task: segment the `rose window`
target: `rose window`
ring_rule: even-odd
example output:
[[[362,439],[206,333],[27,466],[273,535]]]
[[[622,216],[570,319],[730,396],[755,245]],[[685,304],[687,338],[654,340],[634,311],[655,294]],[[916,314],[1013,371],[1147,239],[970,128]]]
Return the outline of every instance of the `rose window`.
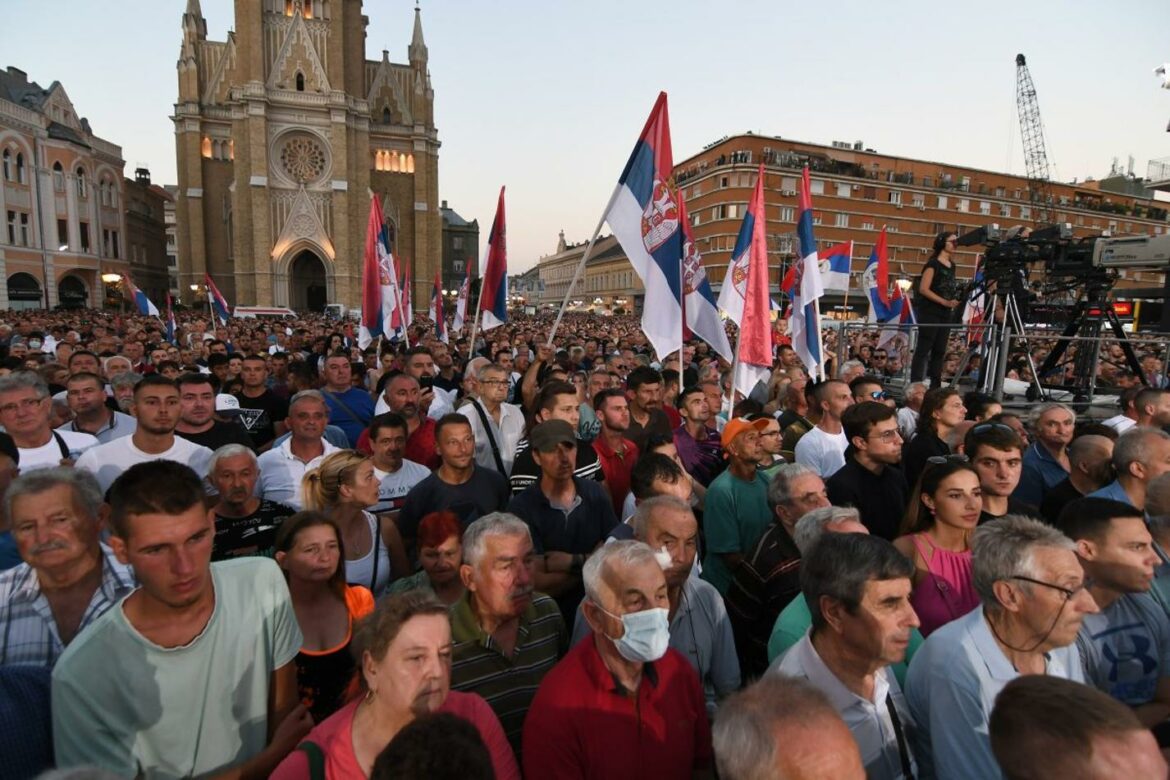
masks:
[[[302,137],[295,137],[285,143],[280,153],[280,160],[283,169],[288,176],[299,183],[306,183],[320,178],[325,172],[327,160],[325,152],[320,145],[310,138]]]

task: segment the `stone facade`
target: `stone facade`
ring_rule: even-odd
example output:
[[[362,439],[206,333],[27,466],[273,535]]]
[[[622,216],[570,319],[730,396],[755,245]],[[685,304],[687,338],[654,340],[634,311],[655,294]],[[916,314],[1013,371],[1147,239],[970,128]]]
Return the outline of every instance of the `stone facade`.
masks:
[[[442,289],[458,291],[467,275],[469,265],[472,278],[477,278],[478,272],[479,229],[477,218],[469,222],[449,207],[445,200],[440,203],[443,222],[442,247]]]
[[[167,251],[166,204],[173,200],[167,190],[151,182],[149,170],[141,168],[135,170],[135,179],[124,179],[126,210],[126,234],[125,249],[129,263],[129,269],[135,286],[147,294],[148,298],[163,310],[170,285],[167,261]]]
[[[598,239],[581,275],[574,286],[567,310],[575,312],[631,312],[636,305],[638,312],[645,292],[642,283],[615,237],[609,234]],[[569,244],[561,231],[555,253],[539,258],[537,268],[539,277],[536,294],[527,298],[528,305],[538,304],[543,309],[559,309],[589,242]]]
[[[438,138],[433,119],[433,95],[418,8],[406,65],[391,63],[385,50],[380,61],[365,61],[365,27],[361,0],[237,0],[235,27],[224,42],[209,41],[198,0],[188,0],[178,69],[179,97],[174,116],[178,162],[177,239],[181,292],[189,304],[195,295],[189,288],[209,273],[232,305],[272,305],[319,311],[327,303],[359,306],[362,259],[371,194],[380,195],[395,255],[412,267],[415,302],[428,302],[431,282],[441,261],[441,221],[438,193]]]

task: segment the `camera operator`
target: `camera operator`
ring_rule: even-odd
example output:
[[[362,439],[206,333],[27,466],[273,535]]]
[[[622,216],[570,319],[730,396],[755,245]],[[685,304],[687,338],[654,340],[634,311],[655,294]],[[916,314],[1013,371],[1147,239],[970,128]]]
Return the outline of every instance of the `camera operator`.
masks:
[[[934,242],[931,254],[924,266],[918,285],[915,305],[918,323],[933,326],[919,329],[917,346],[912,360],[911,381],[918,382],[928,375],[933,389],[940,387],[943,364],[947,350],[948,339],[955,319],[955,312],[960,307],[961,287],[955,277],[955,264],[953,253],[957,245],[957,234],[949,231],[938,234]]]

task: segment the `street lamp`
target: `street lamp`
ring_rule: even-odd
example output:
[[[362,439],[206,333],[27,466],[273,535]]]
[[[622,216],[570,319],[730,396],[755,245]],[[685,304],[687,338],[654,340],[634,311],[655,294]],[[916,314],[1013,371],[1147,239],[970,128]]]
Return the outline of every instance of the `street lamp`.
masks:
[[[101,280],[107,284],[116,284],[120,282],[122,278],[121,274],[113,273],[106,273],[101,275]]]

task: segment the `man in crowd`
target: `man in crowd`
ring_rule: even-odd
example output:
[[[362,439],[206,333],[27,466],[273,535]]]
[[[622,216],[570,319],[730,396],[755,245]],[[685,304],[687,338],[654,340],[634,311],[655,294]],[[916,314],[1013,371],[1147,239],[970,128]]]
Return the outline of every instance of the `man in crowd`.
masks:
[[[374,413],[374,404],[369,394],[365,390],[352,386],[352,365],[348,354],[342,350],[328,356],[325,360],[323,370],[325,383],[322,394],[329,409],[329,422],[338,426],[345,432],[351,447],[357,447],[359,437],[366,429]]]
[[[655,777],[689,777],[710,767],[712,760],[710,733],[702,688],[693,668],[669,643],[667,580],[651,548],[637,541],[618,541],[604,546],[592,555],[583,570],[587,597],[583,610],[593,635],[575,646],[543,679],[526,717],[523,732],[523,762],[525,775],[534,778],[577,777],[642,778],[651,767]]]
[[[1110,483],[1114,476],[1112,465],[1114,441],[1106,436],[1087,434],[1076,437],[1069,445],[1068,452],[1070,467],[1069,475],[1046,494],[1040,508],[1040,515],[1054,526],[1063,507],[1070,502],[1096,491]]]
[[[302,482],[305,473],[319,465],[325,456],[338,449],[322,437],[328,416],[328,406],[322,394],[315,390],[302,390],[290,399],[287,423],[292,435],[279,445],[262,454],[258,460],[260,474],[257,490],[261,497],[273,503],[287,506],[299,511],[304,505]]]
[[[420,411],[433,421],[454,410],[453,400],[455,392],[435,388],[436,365],[430,347],[417,346],[409,349],[405,355],[404,369],[405,373],[415,378],[420,383]],[[377,409],[379,413],[385,410]]]
[[[1031,780],[1042,777],[1082,778],[1086,780],[1112,780],[1116,778],[1163,778],[1170,770],[1154,736],[1129,709],[1111,697],[1089,686],[1046,675],[1027,675],[1009,682],[998,695],[990,720],[990,744],[1005,780]]]
[[[626,436],[630,423],[630,413],[626,396],[620,389],[612,388],[598,393],[594,400],[594,408],[601,425],[600,433],[592,444],[599,459],[611,500],[615,515],[620,515],[630,486],[630,475],[641,450]]]
[[[901,460],[903,440],[899,432],[894,409],[885,404],[867,399],[848,407],[842,415],[842,427],[848,441],[845,464],[825,481],[830,501],[835,506],[851,506],[858,509],[863,524],[876,536],[891,541],[899,535],[908,502],[909,490],[904,474],[897,467]]]
[[[1103,424],[1113,429],[1119,434],[1123,433],[1137,424],[1139,414],[1135,405],[1139,394],[1146,388],[1140,384],[1134,387],[1127,388],[1118,395],[1119,414],[1104,420]]]
[[[801,564],[801,589],[812,616],[812,629],[772,667],[776,674],[804,679],[827,695],[856,739],[868,779],[912,780],[916,775],[907,735],[915,730],[908,707],[889,665],[903,661],[912,631],[920,623],[909,599],[912,587],[913,564],[884,539],[865,534],[828,534],[822,537]]]
[[[1068,477],[1070,468],[1067,448],[1074,435],[1075,413],[1067,405],[1051,402],[1038,405],[1034,410],[1032,416],[1035,440],[1024,453],[1020,482],[1014,494],[1015,498],[1028,505],[1040,507],[1046,493]]]
[[[897,419],[899,431],[905,441],[910,441],[916,433],[919,413],[927,388],[921,381],[908,385],[903,396],[903,406],[897,410]]]
[[[714,746],[719,777],[723,780],[755,780],[777,778],[800,780],[831,778],[835,780],[863,780],[867,776],[854,737],[826,695],[805,680],[778,675],[767,675],[744,690],[729,698],[721,709],[713,728]]]
[[[202,477],[207,474],[207,466],[212,453],[210,449],[175,436],[175,429],[179,421],[180,407],[179,391],[174,382],[158,375],[152,375],[142,379],[135,388],[131,409],[137,421],[137,428],[131,436],[123,437],[87,450],[77,461],[77,467],[94,472],[103,491],[108,490],[118,476],[135,464],[158,460],[172,461],[186,465]]]
[[[1001,423],[983,422],[970,427],[964,438],[963,452],[974,467],[979,477],[983,500],[979,524],[986,523],[1009,514],[1022,514],[1034,517],[1038,514],[1037,508],[1024,503],[1013,495],[1020,478],[1022,466],[1023,444],[1011,428]]]
[[[28,664],[50,667],[78,634],[134,588],[133,572],[115,558],[113,552],[99,541],[102,524],[99,512],[103,498],[95,478],[87,471],[65,468],[39,469],[20,476],[10,484],[4,497],[7,522],[23,563],[0,574],[0,664]]]
[[[244,445],[230,444],[216,450],[209,461],[208,481],[218,494],[218,500],[213,508],[215,515],[215,530],[212,555],[212,561],[247,556],[273,557],[275,553],[275,540],[281,524],[297,510],[256,495],[256,487],[260,474],[258,461],[254,452]]]
[[[398,529],[408,546],[417,536],[417,528],[423,517],[434,511],[449,510],[456,514],[464,528],[479,517],[505,509],[510,497],[507,479],[496,471],[478,466],[474,457],[475,441],[468,418],[458,413],[450,413],[435,423],[435,437],[440,463],[436,470],[413,487],[406,496],[398,518]]]
[[[761,456],[759,432],[766,424],[765,420],[749,421],[743,418],[732,418],[723,429],[721,440],[729,462],[728,468],[711,483],[705,499],[704,521],[708,548],[703,563],[703,577],[726,595],[733,573],[751,552],[768,526],[772,514],[767,507],[768,483],[766,476],[756,469]]]
[[[467,418],[472,428],[475,439],[476,462],[480,467],[495,470],[506,478],[509,476],[517,447],[524,433],[525,423],[523,411],[518,407],[505,401],[508,391],[508,375],[504,368],[497,364],[489,364],[478,371],[479,397],[460,407],[459,412]]]
[[[132,434],[137,424],[134,417],[108,407],[104,381],[99,375],[87,372],[71,374],[66,384],[67,391],[66,399],[73,416],[72,421],[58,428],[58,432],[67,432],[84,433],[96,437],[99,443],[107,443],[113,439]]]
[[[575,429],[565,420],[549,420],[534,427],[530,439],[533,455],[541,472],[540,480],[512,498],[508,511],[524,520],[530,527],[537,557],[535,568],[535,588],[556,598],[567,625],[584,595],[580,574],[586,558],[603,542],[618,522],[608,496],[597,482],[574,477],[576,440]]]
[[[167,460],[135,465],[122,474],[110,492],[111,546],[120,561],[132,565],[141,587],[99,618],[67,648],[54,670],[52,692],[53,728],[57,765],[63,768],[91,764],[124,777],[150,773],[178,777],[214,775],[232,769],[241,777],[267,776],[311,727],[311,719],[297,699],[295,657],[303,642],[283,576],[275,563],[259,560],[210,563],[213,528],[199,477],[187,467]],[[197,681],[201,695],[192,695],[191,685]]]
[[[661,374],[656,370],[647,366],[639,366],[628,374],[626,387],[630,418],[630,424],[624,435],[637,446],[639,452],[644,451],[646,440],[653,435],[672,435],[672,427],[668,417],[662,407],[663,382]]]
[[[575,431],[579,431],[580,413],[576,390],[572,384],[565,382],[547,382],[539,389],[536,399],[535,425],[555,418],[567,422]],[[530,443],[526,438],[518,443],[511,469],[510,483],[513,494],[518,494],[530,485],[539,481],[541,473],[532,452]],[[597,453],[589,443],[582,441],[578,433],[574,477],[604,482],[604,475]]]
[[[268,369],[266,359],[260,355],[250,355],[243,359],[241,377],[243,381],[243,389],[237,396],[241,412],[236,420],[249,435],[254,452],[263,452],[270,448],[274,440],[288,430],[285,421],[288,416],[288,403],[268,387]]]
[[[1156,565],[1160,563],[1142,512],[1125,502],[1090,496],[1067,504],[1058,521],[1059,527],[1074,541],[1090,592],[1100,611],[1085,617],[1076,642],[1086,671],[1086,681],[1133,708],[1142,722],[1149,728],[1170,719],[1170,619],[1149,592]]]
[[[1162,387],[1148,387],[1142,389],[1137,395],[1134,402],[1134,407],[1136,414],[1135,425],[1143,427],[1165,428],[1170,425],[1170,388]]]
[[[781,612],[799,593],[799,572],[801,555],[792,539],[797,521],[812,509],[829,506],[824,481],[808,467],[797,464],[785,464],[780,467],[767,486],[767,501],[772,510],[772,521],[738,567],[733,570],[731,583],[726,592],[726,603],[735,633],[735,642],[743,672],[748,677],[759,676],[767,667],[766,646],[774,624]]]
[[[48,387],[37,373],[29,371],[18,371],[4,376],[0,376],[0,424],[12,439],[19,451],[20,468],[24,472],[39,468],[53,467],[74,461],[83,453],[99,444],[98,440],[90,434],[67,431],[55,431],[52,427],[52,404]]]
[[[430,469],[439,468],[439,459],[435,445],[436,429],[436,421],[426,416],[422,411],[420,405],[420,386],[417,379],[407,374],[394,374],[387,382],[383,394],[388,410],[401,416],[407,422],[407,437],[404,453],[406,459],[419,463]]]
[[[1085,616],[1098,611],[1069,539],[1054,528],[1030,518],[1010,515],[977,528],[973,536],[973,578],[982,606],[934,631],[913,658],[906,681],[907,700],[919,731],[911,738],[922,776],[931,777],[938,771],[952,778],[979,780],[996,776],[998,771],[988,740],[988,720],[997,694],[1007,682],[1023,674],[1048,674],[1080,682],[1084,679],[1079,656],[1073,644]]]
[[[551,597],[533,591],[535,552],[528,525],[513,515],[494,511],[471,523],[462,537],[463,562],[458,571],[466,592],[451,608],[452,643],[451,686],[454,690],[473,692],[483,697],[499,718],[513,750],[519,755],[524,718],[542,678],[568,649],[568,634],[559,609]]]
[[[1091,493],[1087,497],[1105,498],[1130,504],[1139,509],[1144,509],[1146,501],[1146,487],[1152,479],[1170,470],[1170,435],[1158,428],[1135,426],[1118,438],[1114,444],[1112,462],[1115,477],[1114,481]]]
[[[825,480],[845,464],[845,450],[849,443],[841,423],[841,417],[847,408],[853,404],[853,398],[848,386],[845,382],[832,380],[816,385],[813,396],[821,417],[815,427],[802,436],[794,449],[795,461],[813,469]]]
[[[229,444],[241,444],[252,447],[252,440],[241,426],[215,418],[217,395],[209,376],[201,373],[188,373],[180,376],[176,383],[179,390],[179,417],[175,429],[176,434],[184,439],[213,451]]]
[[[432,345],[431,350],[434,363],[438,370],[434,378],[434,386],[445,391],[450,394],[457,394],[461,388],[463,375],[455,369],[454,363],[450,349],[447,345],[440,342]]]
[[[421,464],[404,458],[407,439],[407,423],[398,413],[387,412],[373,417],[368,431],[374,465],[375,476],[379,481],[379,502],[368,510],[379,515],[387,514],[392,518],[396,518],[410,489],[430,475],[430,470]]]

